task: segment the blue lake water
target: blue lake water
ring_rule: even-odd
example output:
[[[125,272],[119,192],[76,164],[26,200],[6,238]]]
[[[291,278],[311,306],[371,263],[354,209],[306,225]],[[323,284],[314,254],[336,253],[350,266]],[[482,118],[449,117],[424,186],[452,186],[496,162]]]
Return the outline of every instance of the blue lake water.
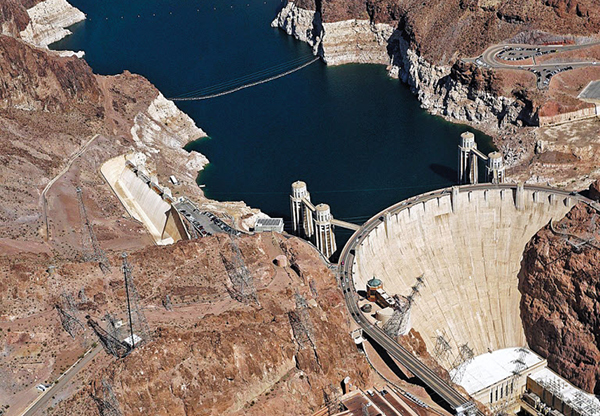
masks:
[[[291,183],[296,179],[306,180],[314,202],[328,202],[335,217],[360,222],[388,206],[411,195],[453,184],[456,180],[457,148],[460,133],[471,128],[446,122],[423,111],[406,86],[388,77],[382,65],[347,65],[330,68],[318,62],[286,77],[229,95],[204,101],[177,103],[210,137],[187,146],[206,155],[212,163],[199,175],[198,183],[206,184],[206,196],[221,200],[241,200],[271,215],[289,218],[289,196]],[[72,4],[86,13],[89,19],[72,27],[74,34],[53,46],[58,49],[85,50],[87,61],[98,74],[115,74],[127,70],[144,75],[168,97],[219,84],[280,65],[287,68],[310,59],[310,47],[269,26],[282,4],[276,0],[229,0],[225,1],[171,0],[71,0]],[[486,152],[491,150],[491,140],[476,131],[479,148]],[[349,233],[340,230],[340,239]]]

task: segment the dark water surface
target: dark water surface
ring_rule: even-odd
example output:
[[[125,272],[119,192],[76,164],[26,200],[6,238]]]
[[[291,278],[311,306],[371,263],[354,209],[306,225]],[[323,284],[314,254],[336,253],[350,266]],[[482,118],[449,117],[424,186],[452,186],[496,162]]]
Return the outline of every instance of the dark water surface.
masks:
[[[328,67],[318,62],[289,76],[226,96],[198,102],[179,102],[178,106],[211,136],[187,146],[206,155],[212,163],[199,175],[198,182],[206,185],[206,196],[221,200],[243,200],[271,215],[289,218],[289,195],[291,183],[296,179],[306,180],[314,202],[328,202],[335,217],[360,222],[386,207],[411,195],[453,184],[456,180],[457,146],[460,133],[470,128],[448,123],[421,110],[415,97],[400,82],[388,78],[384,66],[352,65]],[[168,97],[215,85],[272,67],[310,59],[310,47],[269,26],[282,4],[277,0],[230,0],[224,1],[168,0],[71,0],[72,4],[86,13],[89,19],[72,27],[73,35],[53,46],[58,49],[85,50],[87,61],[98,74],[115,74],[127,70],[144,75]],[[480,149],[487,153],[491,148],[490,138],[476,132]]]

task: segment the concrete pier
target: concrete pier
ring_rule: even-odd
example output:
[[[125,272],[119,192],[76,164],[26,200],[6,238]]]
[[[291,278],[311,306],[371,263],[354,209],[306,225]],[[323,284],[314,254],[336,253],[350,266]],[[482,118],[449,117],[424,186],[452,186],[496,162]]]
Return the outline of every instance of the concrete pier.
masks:
[[[102,165],[101,172],[103,176],[130,215],[144,224],[157,245],[171,244],[179,240],[188,238],[183,223],[177,211],[172,208],[173,198],[169,189],[161,187],[156,179],[150,178],[138,161],[138,164],[134,163],[124,155],[109,160]],[[129,155],[134,158],[138,155]]]

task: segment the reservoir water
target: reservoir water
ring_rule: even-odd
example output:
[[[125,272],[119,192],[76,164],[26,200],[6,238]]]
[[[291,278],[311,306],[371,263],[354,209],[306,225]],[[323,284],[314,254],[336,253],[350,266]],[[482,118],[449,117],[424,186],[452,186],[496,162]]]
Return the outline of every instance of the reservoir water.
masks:
[[[388,77],[382,65],[347,65],[330,68],[318,62],[286,77],[225,96],[203,101],[177,103],[210,137],[187,146],[208,156],[211,163],[199,176],[198,182],[206,185],[206,196],[220,200],[241,200],[273,216],[289,217],[289,196],[291,183],[297,179],[306,180],[314,202],[328,202],[335,217],[359,223],[386,207],[411,195],[454,184],[456,180],[457,148],[460,132],[472,129],[446,122],[423,111],[406,86]],[[72,27],[73,35],[54,45],[56,49],[85,50],[87,60],[97,74],[115,74],[127,70],[144,75],[168,97],[211,86],[279,65],[310,57],[310,47],[269,26],[283,4],[278,0],[69,0],[87,15],[89,19]],[[491,139],[476,131],[479,149],[491,151]],[[341,240],[349,233],[338,230]]]

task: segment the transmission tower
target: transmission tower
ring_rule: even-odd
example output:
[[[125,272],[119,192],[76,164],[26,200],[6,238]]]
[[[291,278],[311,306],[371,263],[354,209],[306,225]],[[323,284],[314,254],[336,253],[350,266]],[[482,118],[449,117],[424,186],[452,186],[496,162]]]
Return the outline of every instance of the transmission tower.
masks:
[[[82,223],[82,243],[83,261],[97,261],[101,270],[105,274],[110,272],[110,264],[105,252],[103,251],[98,242],[92,225],[89,219],[83,200],[81,187],[77,187],[76,189],[81,221]]]
[[[85,293],[85,289],[83,288],[79,290],[78,297],[81,303],[85,303],[89,300],[88,299]]]
[[[318,291],[316,287],[316,285],[313,279],[310,279],[309,283],[309,287],[314,298],[318,298]]]
[[[515,368],[512,371],[514,375],[519,376],[521,375],[522,371],[526,369],[527,365],[525,359],[529,351],[525,348],[522,347],[518,349],[519,354],[517,358],[511,362],[515,364]]]
[[[121,328],[117,327],[117,322],[115,317],[109,313],[106,313],[105,317],[104,318],[107,322],[107,326],[106,330],[110,335],[116,339],[121,339],[120,329]]]
[[[390,318],[382,327],[383,331],[390,337],[395,338],[402,334],[406,333],[408,326],[410,315],[411,301],[396,295],[394,297],[395,302],[394,311]]]
[[[87,316],[87,321],[88,325],[92,328],[98,337],[100,342],[104,348],[107,353],[112,355],[118,358],[123,358],[127,356],[132,350],[132,346],[110,334],[109,332],[104,329],[95,321],[91,317]]]
[[[451,347],[446,337],[445,330],[440,333],[435,337],[436,343],[434,350],[433,358],[439,363],[443,361],[447,361],[449,355],[451,351]]]
[[[145,342],[149,341],[150,333],[148,324],[142,309],[139,294],[133,281],[132,271],[132,267],[128,262],[125,251],[122,255],[123,262],[122,269],[124,277],[127,300],[127,305],[131,343],[132,348],[136,347],[135,335],[139,336],[142,341]]]
[[[172,311],[173,307],[172,306],[172,302],[169,294],[166,294],[165,297],[162,302],[164,308],[168,311]]]
[[[329,387],[330,392],[328,393],[325,388],[322,389],[323,393],[325,406],[327,409],[329,416],[339,413],[340,407],[339,393],[337,389],[331,384]]]
[[[468,366],[472,361],[474,357],[474,353],[472,349],[465,343],[459,347],[459,354],[455,361],[454,366],[454,373],[452,376],[452,381],[455,383],[460,383],[465,373]]]
[[[230,234],[230,242],[232,253],[230,260],[222,252],[221,257],[226,269],[231,285],[227,288],[231,297],[239,302],[246,303],[253,302],[260,305],[252,276],[245,264],[236,239],[233,235]]]
[[[422,276],[417,277],[416,282],[411,288],[411,292],[407,297],[407,299],[411,305],[414,301],[416,297],[420,292],[420,288],[425,285],[424,284],[424,275],[420,275]]]
[[[78,310],[72,295],[63,291],[60,296],[59,301],[54,305],[58,313],[63,327],[69,334],[73,338],[81,332],[85,330],[84,326],[77,317]]]
[[[288,316],[293,333],[300,349],[303,349],[310,345],[314,350],[316,347],[312,323],[305,298],[296,291],[295,296],[296,307],[295,310],[289,312]]]
[[[99,397],[92,395],[93,400],[95,401],[101,416],[123,416],[123,415],[120,409],[119,403],[112,389],[112,385],[108,381],[106,378],[103,378],[101,384],[102,386],[101,397]]]

